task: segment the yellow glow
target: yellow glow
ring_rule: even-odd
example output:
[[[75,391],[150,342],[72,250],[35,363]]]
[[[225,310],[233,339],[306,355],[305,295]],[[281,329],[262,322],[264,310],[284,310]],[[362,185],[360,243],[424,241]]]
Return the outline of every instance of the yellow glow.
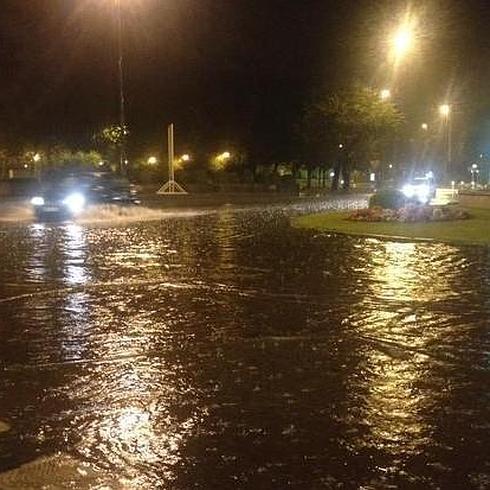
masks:
[[[183,154],[181,158],[182,160],[182,161],[186,162],[190,160],[190,155],[188,154],[184,154],[184,156]]]
[[[409,51],[412,41],[412,33],[405,27],[407,26],[402,26],[399,30],[395,35],[394,40],[394,46],[396,53],[400,56],[404,55],[405,53]]]
[[[381,245],[375,240],[358,246],[364,248],[373,242],[369,264],[365,264],[362,269],[373,279],[362,311],[368,313],[369,318],[363,317],[355,326],[358,335],[366,341],[361,350],[366,357],[363,366],[369,366],[369,388],[364,398],[362,411],[355,415],[366,424],[367,431],[359,436],[361,443],[367,447],[382,447],[384,452],[399,456],[403,451],[418,452],[427,444],[426,438],[430,427],[430,417],[425,416],[431,406],[444,401],[445,394],[441,393],[441,400],[436,400],[426,391],[416,389],[434,363],[425,352],[442,341],[447,332],[443,332],[438,328],[425,328],[426,315],[432,315],[422,308],[418,310],[417,304],[426,305],[439,298],[449,298],[458,292],[453,290],[445,270],[454,267],[450,259],[441,263],[436,259],[443,257],[451,258],[457,254],[456,249],[446,245],[436,245],[430,252],[414,243],[387,242]],[[403,308],[396,310],[393,305],[415,303],[411,308]],[[403,458],[399,458],[392,466],[403,465]],[[378,300],[375,308],[372,303],[373,297]],[[356,384],[350,390],[355,390]]]
[[[150,157],[149,157],[147,161],[148,163],[148,164],[152,165],[157,164],[158,161],[156,157],[152,156]]]
[[[439,112],[441,116],[447,118],[450,114],[451,110],[451,106],[448,104],[441,104],[439,108]]]
[[[228,150],[224,152],[219,154],[212,158],[212,163],[213,167],[217,170],[221,170],[225,168],[229,163],[230,157],[231,159],[231,154]]]
[[[41,157],[39,153],[35,153],[37,154],[34,154],[33,158],[34,162],[39,162],[41,159]]]
[[[381,100],[386,100],[390,98],[391,96],[391,91],[388,89],[383,89],[382,91],[381,89],[380,96]]]
[[[411,14],[407,13],[404,19],[394,33],[391,40],[392,50],[392,55],[396,65],[410,52],[413,50],[415,43],[415,37],[416,19]]]
[[[425,131],[429,130],[428,129],[428,124],[426,123],[424,123],[421,125],[421,129]]]

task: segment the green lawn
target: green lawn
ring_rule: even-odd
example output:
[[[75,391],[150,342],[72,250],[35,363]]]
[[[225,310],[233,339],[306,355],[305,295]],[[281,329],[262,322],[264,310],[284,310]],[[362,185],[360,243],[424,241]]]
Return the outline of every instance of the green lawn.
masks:
[[[490,209],[472,209],[465,209],[470,215],[471,219],[446,222],[412,223],[373,222],[356,222],[347,220],[348,212],[306,215],[293,219],[293,225],[297,227],[355,235],[392,237],[410,239],[410,238],[463,243],[490,245]]]

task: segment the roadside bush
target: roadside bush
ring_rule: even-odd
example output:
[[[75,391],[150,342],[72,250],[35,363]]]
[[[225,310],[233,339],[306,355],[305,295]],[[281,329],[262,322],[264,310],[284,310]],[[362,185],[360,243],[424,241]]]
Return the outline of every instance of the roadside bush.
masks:
[[[369,207],[373,208],[377,207],[385,209],[399,209],[406,205],[406,198],[403,193],[397,190],[383,190],[378,192],[371,197],[369,201]]]

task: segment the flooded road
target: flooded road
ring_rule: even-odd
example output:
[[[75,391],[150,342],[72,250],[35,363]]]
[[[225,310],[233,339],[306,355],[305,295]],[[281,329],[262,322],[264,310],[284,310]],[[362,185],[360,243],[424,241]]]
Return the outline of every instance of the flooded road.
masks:
[[[291,228],[289,217],[308,211],[357,205],[349,199],[321,203],[177,210],[118,219],[107,214],[102,219],[60,224],[0,222],[0,489],[36,488],[119,489],[285,489],[351,488],[356,489],[482,489],[490,487],[490,336],[490,257],[489,248],[389,241],[323,234]]]

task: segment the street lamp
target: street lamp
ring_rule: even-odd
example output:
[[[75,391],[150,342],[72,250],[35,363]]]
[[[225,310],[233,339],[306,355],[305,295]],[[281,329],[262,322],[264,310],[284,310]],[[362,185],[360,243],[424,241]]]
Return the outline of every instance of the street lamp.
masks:
[[[415,29],[415,19],[408,14],[405,19],[394,33],[391,40],[392,52],[393,57],[396,64],[412,50],[414,45],[415,37],[414,33]]]
[[[424,131],[428,131],[428,124],[426,123],[422,123],[421,125],[421,129]]]
[[[119,123],[122,134],[122,138],[120,144],[120,154],[119,169],[120,173],[125,174],[127,170],[127,166],[128,162],[126,158],[126,137],[127,133],[126,126],[125,103],[124,69],[123,31],[122,0],[114,0],[114,6],[116,14],[117,35],[118,67],[119,91]]]
[[[445,178],[448,179],[448,173],[450,169],[452,161],[452,138],[451,109],[451,105],[444,103],[439,106],[439,113],[443,120],[446,132],[447,155],[445,169]]]
[[[391,91],[388,89],[384,89],[380,91],[380,98],[382,101],[386,101],[386,100],[390,99],[391,95]]]
[[[447,118],[449,117],[451,110],[451,108],[449,104],[443,104],[439,106],[439,112],[442,117]]]
[[[471,182],[471,186],[473,190],[476,186],[477,176],[479,173],[478,166],[476,163],[472,164],[472,165],[470,169],[472,179]]]
[[[147,161],[148,164],[150,165],[154,165],[158,163],[158,161],[156,157],[154,156],[150,156]]]

